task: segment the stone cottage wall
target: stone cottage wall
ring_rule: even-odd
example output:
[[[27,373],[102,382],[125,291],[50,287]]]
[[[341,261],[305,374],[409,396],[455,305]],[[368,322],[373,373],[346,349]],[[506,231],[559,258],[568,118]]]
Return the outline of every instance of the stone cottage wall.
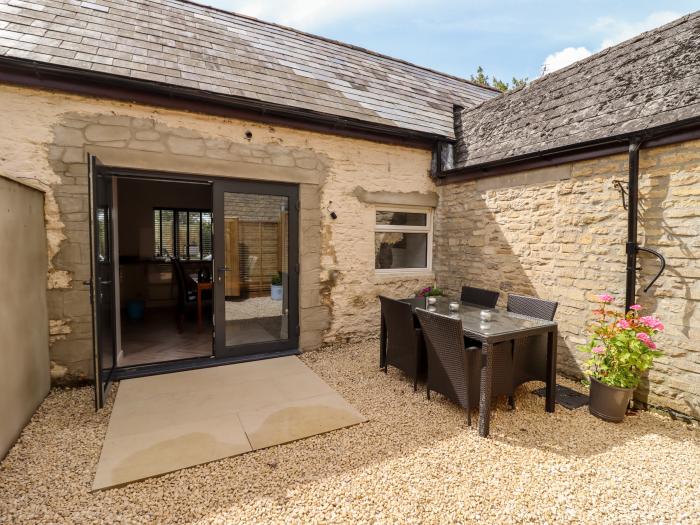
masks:
[[[300,183],[300,232],[301,260],[300,291],[301,349],[315,348],[325,342],[359,338],[378,332],[378,293],[409,295],[418,288],[433,283],[434,275],[429,272],[408,277],[398,275],[377,277],[374,270],[374,206],[357,197],[368,192],[401,201],[404,194],[413,199],[434,195],[434,185],[429,178],[430,151],[210,116],[29,89],[0,85],[0,104],[4,116],[0,121],[0,171],[44,191],[49,257],[49,280],[48,301],[54,378],[72,379],[90,376],[92,353],[89,293],[83,281],[89,278],[88,201],[86,154],[91,151],[109,165],[261,180],[279,180]],[[330,201],[339,218],[332,220],[326,209]]]
[[[465,183],[447,184],[439,188],[440,199],[436,227],[435,266],[438,283],[455,294],[463,282],[501,290],[503,303],[508,292],[522,293],[559,301],[559,369],[569,375],[580,377],[582,356],[575,347],[585,341],[583,330],[591,315],[591,301],[599,292],[610,292],[618,296],[617,305],[624,305],[626,214],[613,180],[627,181],[627,155],[620,155]],[[640,244],[660,250],[668,261],[666,272],[648,294],[638,289],[638,300],[644,307],[644,312],[661,316],[668,330],[659,341],[664,354],[637,395],[653,404],[668,406],[696,417],[700,416],[700,157],[700,140],[641,151],[640,208]],[[644,285],[650,281],[658,266],[655,258],[641,254],[639,284]]]

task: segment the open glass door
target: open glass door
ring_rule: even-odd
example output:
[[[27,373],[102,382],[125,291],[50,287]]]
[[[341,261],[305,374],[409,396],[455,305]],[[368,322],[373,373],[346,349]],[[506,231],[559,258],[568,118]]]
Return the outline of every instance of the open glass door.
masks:
[[[116,365],[115,327],[116,328],[114,296],[115,298],[114,265],[112,243],[113,238],[112,217],[113,206],[112,199],[112,177],[102,171],[100,163],[95,156],[88,155],[90,222],[91,262],[91,295],[93,326],[94,373],[95,381],[95,404],[97,409],[102,407],[111,382],[112,374]]]
[[[298,349],[298,187],[290,185],[244,182],[215,181],[214,186],[214,251],[215,353],[217,357],[239,357]]]

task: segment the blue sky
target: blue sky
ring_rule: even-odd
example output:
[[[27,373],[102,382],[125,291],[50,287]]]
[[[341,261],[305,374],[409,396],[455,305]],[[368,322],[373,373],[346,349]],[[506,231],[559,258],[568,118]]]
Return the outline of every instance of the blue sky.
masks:
[[[548,72],[601,49],[700,8],[699,1],[619,0],[545,1],[503,0],[499,2],[460,0],[197,0],[202,3],[247,14],[367,48],[462,77],[469,77],[481,64],[489,74],[508,81],[512,76],[535,78],[541,74],[542,66],[546,63]]]

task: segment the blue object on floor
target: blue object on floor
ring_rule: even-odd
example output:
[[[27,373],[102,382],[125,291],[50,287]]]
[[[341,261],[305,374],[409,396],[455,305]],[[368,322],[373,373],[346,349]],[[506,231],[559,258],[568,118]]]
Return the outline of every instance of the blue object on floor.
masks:
[[[143,319],[144,315],[145,305],[145,301],[140,299],[135,299],[127,301],[127,307],[126,307],[128,319],[135,320],[139,320]]]

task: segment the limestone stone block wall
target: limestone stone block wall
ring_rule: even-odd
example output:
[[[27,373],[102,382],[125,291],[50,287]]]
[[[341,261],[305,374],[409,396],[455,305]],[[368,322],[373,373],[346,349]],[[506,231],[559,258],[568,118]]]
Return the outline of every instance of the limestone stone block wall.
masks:
[[[500,290],[504,304],[508,292],[522,293],[559,301],[559,370],[566,374],[580,378],[583,355],[575,347],[585,341],[584,330],[591,317],[591,301],[599,292],[610,292],[617,296],[617,305],[624,305],[626,214],[613,180],[627,181],[627,155],[619,155],[540,170],[441,186],[436,228],[435,265],[438,283],[456,294],[463,282]],[[662,318],[668,328],[659,341],[664,354],[637,393],[638,398],[698,417],[700,411],[700,140],[640,151],[640,244],[662,251],[668,261],[667,271],[647,294],[641,289],[653,276],[658,266],[655,258],[641,254],[638,299],[647,314],[655,314]]]
[[[369,192],[384,192],[387,200],[403,196],[434,194],[434,186],[427,174],[430,166],[430,150],[347,138],[232,119],[17,87],[0,85],[0,106],[4,107],[0,126],[0,170],[44,191],[49,263],[48,294],[52,360],[56,376],[71,379],[90,377],[92,352],[90,305],[87,287],[83,283],[90,275],[90,253],[88,239],[88,199],[86,153],[94,153],[105,165],[208,176],[298,183],[300,198],[300,312],[302,349],[314,348],[326,342],[365,337],[378,332],[378,293],[406,296],[434,280],[432,272],[377,277],[374,268],[374,204],[362,201],[356,194],[358,186]],[[329,204],[337,212],[338,220],[332,220],[327,210]]]

